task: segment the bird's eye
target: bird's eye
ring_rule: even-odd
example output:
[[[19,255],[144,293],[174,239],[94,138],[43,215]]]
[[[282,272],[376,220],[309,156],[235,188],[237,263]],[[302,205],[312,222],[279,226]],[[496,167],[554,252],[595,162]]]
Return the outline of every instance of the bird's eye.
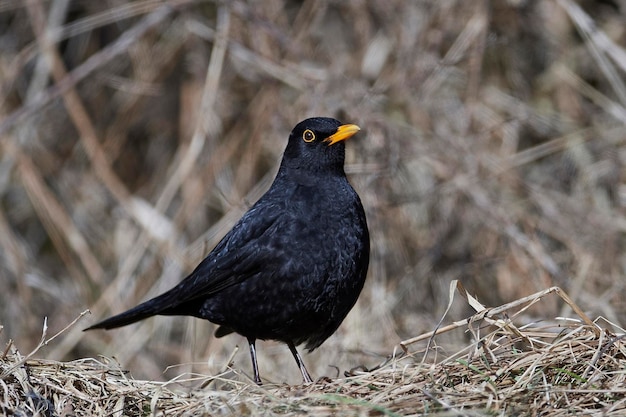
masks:
[[[303,136],[302,136],[304,141],[308,143],[313,142],[311,141],[315,140],[315,134],[310,130],[308,129],[304,131]]]

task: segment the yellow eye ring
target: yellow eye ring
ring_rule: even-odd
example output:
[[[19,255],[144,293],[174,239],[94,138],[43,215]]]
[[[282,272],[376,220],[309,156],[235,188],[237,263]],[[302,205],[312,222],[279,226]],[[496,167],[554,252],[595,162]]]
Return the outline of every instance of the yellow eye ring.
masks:
[[[315,135],[310,129],[306,129],[308,130],[305,130],[302,137],[305,142],[309,143],[315,140]]]

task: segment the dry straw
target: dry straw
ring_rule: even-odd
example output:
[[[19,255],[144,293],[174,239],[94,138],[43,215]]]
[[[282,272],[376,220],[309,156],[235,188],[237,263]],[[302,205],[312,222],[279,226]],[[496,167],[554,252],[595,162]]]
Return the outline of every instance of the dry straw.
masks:
[[[593,323],[562,290],[555,287],[495,308],[484,308],[457,283],[452,283],[451,290],[455,287],[477,313],[467,319],[402,342],[402,353],[396,352],[373,370],[355,369],[336,379],[321,378],[309,386],[297,386],[268,384],[259,387],[235,369],[220,375],[184,374],[166,382],[136,380],[111,359],[87,359],[65,362],[35,359],[36,350],[24,358],[14,346],[9,346],[0,359],[0,411],[6,415],[73,415],[77,416],[168,415],[375,415],[402,416],[427,414],[444,416],[461,415],[530,415],[553,416],[584,415],[619,416],[626,412],[626,349],[621,328],[619,335],[598,323],[609,324],[600,319]],[[518,322],[524,311],[536,303],[553,301],[556,294],[579,315],[574,319],[559,318],[523,324]],[[437,342],[438,335],[456,328],[466,330],[473,340],[460,351],[449,354]],[[428,341],[429,348],[409,349],[421,341]],[[40,348],[59,335],[46,340],[45,329]]]

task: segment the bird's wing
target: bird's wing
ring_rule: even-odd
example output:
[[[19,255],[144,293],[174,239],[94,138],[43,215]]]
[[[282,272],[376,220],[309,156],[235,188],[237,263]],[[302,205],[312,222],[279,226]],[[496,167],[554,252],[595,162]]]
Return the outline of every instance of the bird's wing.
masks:
[[[210,295],[241,282],[260,271],[263,265],[271,263],[273,256],[272,246],[273,236],[278,228],[279,210],[272,204],[264,204],[260,202],[248,211],[231,230],[195,269],[192,273],[171,290],[176,296],[177,301],[183,302]]]
[[[225,288],[243,281],[259,271],[265,262],[271,262],[271,242],[274,235],[273,230],[277,227],[278,211],[273,209],[271,204],[258,203],[250,209],[189,276],[172,289],[131,309],[95,324],[85,330],[101,328],[108,329],[124,326],[157,314],[174,315],[195,313],[195,300],[215,293]]]
[[[278,262],[273,247],[281,234],[276,230],[285,225],[285,216],[281,215],[280,202],[263,198],[250,209],[196,268],[193,272],[172,289],[129,310],[95,324],[86,330],[101,328],[109,329],[127,325],[157,314],[172,315],[194,314],[197,306],[194,302],[245,280],[261,271],[270,264]]]

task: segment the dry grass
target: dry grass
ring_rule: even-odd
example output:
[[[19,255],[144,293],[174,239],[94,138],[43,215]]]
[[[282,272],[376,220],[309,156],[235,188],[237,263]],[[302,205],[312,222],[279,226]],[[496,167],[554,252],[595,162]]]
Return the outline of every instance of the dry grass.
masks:
[[[584,314],[576,319],[558,319],[519,326],[516,322],[526,308],[559,295],[568,304],[572,302],[561,289],[556,287],[493,309],[485,309],[469,297],[470,305],[481,310],[458,326],[472,334],[473,342],[460,351],[447,355],[443,346],[436,346],[438,336],[424,335],[401,344],[406,354],[394,354],[373,370],[357,369],[346,372],[345,377],[333,379],[323,378],[308,386],[269,384],[260,387],[234,369],[220,375],[184,374],[166,382],[136,380],[111,359],[86,359],[69,362],[30,359],[35,353],[22,357],[13,346],[0,360],[0,384],[4,391],[0,411],[6,415],[191,415],[386,415],[390,416],[431,414],[444,416],[459,415],[533,415],[552,416],[587,415],[617,416],[626,413],[626,347],[623,329],[619,336],[589,320]],[[429,349],[408,350],[419,340],[428,340]],[[578,306],[570,304],[574,311],[579,310]],[[44,337],[41,344],[51,342]]]
[[[61,0],[0,1],[0,320],[3,344],[10,339],[25,352],[38,348],[44,316],[54,335],[89,307],[90,322],[123,310],[174,285],[196,264],[270,184],[291,127],[306,116],[325,115],[361,125],[363,131],[348,144],[347,171],[366,208],[373,242],[370,274],[361,298],[336,335],[305,359],[313,376],[335,378],[347,369],[381,363],[399,342],[434,329],[449,303],[449,282],[458,280],[485,305],[499,305],[558,285],[583,312],[621,326],[626,320],[626,127],[626,2],[622,0],[375,1],[289,0],[248,1],[174,0],[103,1]],[[82,333],[85,322],[73,326],[31,358],[59,361],[110,356],[139,379],[167,381],[182,375],[221,375],[232,356],[232,372],[249,372],[249,358],[237,336],[215,340],[211,324],[187,318],[155,318],[117,331]],[[258,345],[261,374],[270,381],[299,383],[299,374],[285,346],[269,342]],[[558,301],[533,305],[517,319],[529,324],[540,318],[567,316],[567,304]],[[436,339],[451,353],[468,346],[468,334],[449,331]],[[470,314],[468,304],[453,303],[447,316],[453,322]],[[223,392],[267,392],[244,384],[226,383]],[[320,397],[310,392],[300,400],[303,407],[314,406]],[[365,378],[399,374],[390,365]],[[590,352],[605,345],[606,337],[589,341]],[[545,370],[546,382],[558,377],[554,370]],[[588,325],[570,337],[585,337]]]

